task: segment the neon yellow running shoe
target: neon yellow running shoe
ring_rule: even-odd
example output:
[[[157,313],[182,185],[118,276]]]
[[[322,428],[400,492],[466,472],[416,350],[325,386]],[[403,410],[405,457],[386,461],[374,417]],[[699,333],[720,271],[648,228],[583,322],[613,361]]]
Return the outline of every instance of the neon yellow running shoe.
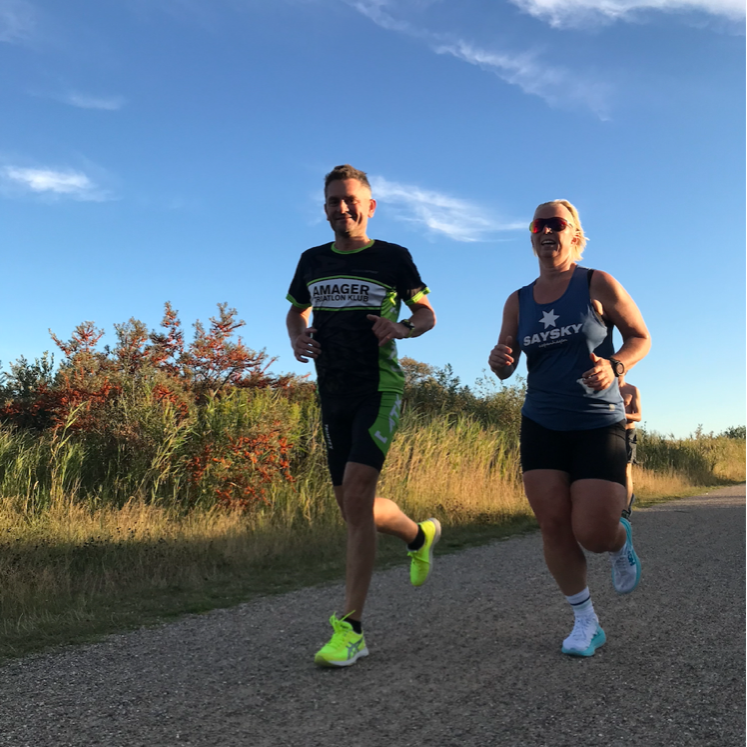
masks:
[[[325,667],[343,667],[352,665],[360,658],[367,656],[368,652],[363,635],[355,632],[351,624],[343,618],[339,619],[333,614],[330,618],[330,622],[334,630],[332,637],[329,642],[316,653],[314,660],[317,665]]]
[[[419,524],[425,535],[425,540],[423,545],[419,550],[407,552],[411,559],[410,574],[411,584],[417,587],[423,585],[429,577],[433,564],[433,550],[441,536],[441,526],[439,521],[433,517],[424,521]]]

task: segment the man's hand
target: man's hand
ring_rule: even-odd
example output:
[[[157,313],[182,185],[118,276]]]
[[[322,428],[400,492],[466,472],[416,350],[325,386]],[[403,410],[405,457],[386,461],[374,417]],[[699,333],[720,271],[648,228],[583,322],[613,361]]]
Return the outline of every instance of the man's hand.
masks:
[[[616,377],[615,376],[610,361],[606,359],[598,357],[592,352],[590,356],[594,366],[582,375],[583,382],[586,386],[595,391],[601,391],[610,387]]]
[[[497,344],[492,350],[489,356],[488,363],[492,371],[498,375],[507,367],[512,366],[515,362],[513,355],[514,340],[510,335],[506,339],[506,344]]]
[[[374,322],[372,330],[378,340],[379,348],[394,339],[403,339],[409,336],[410,330],[403,325],[392,321],[386,318],[368,314],[367,319]]]
[[[321,348],[318,342],[312,336],[317,330],[312,327],[308,327],[304,331],[297,335],[293,341],[292,348],[296,359],[301,362],[307,363],[309,358],[314,359],[318,358],[321,352]]]

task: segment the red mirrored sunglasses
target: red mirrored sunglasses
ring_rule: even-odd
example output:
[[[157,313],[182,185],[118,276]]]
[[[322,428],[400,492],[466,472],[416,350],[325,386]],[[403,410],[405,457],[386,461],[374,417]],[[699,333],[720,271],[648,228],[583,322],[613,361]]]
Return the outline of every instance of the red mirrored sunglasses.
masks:
[[[535,234],[540,233],[545,227],[549,227],[553,232],[558,232],[563,230],[572,223],[561,217],[550,217],[552,218],[541,219],[543,218],[534,219],[529,225],[529,230]]]

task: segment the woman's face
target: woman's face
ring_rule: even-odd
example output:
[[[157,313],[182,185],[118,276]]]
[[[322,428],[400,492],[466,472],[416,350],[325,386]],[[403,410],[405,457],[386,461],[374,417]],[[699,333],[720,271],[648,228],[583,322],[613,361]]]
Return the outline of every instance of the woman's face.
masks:
[[[546,225],[541,228],[539,232],[531,234],[531,240],[534,251],[540,260],[563,261],[569,259],[573,260],[577,242],[577,228],[573,222],[573,217],[568,209],[563,204],[552,204],[538,207],[534,215],[534,219],[545,219],[557,217],[565,219],[569,224],[562,230],[555,230],[550,226]]]

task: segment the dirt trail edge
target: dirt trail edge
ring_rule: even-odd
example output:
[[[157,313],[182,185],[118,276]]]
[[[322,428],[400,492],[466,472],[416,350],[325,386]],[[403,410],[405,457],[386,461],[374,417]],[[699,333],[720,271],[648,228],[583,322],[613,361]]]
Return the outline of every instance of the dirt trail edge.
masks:
[[[561,639],[570,631],[572,616],[542,563],[540,535],[519,537],[439,558],[433,578],[420,590],[409,587],[406,566],[379,573],[374,578],[366,620],[370,656],[346,670],[320,670],[312,664],[313,653],[331,633],[326,620],[342,599],[341,586],[308,589],[109,638],[99,643],[26,658],[0,667],[0,746],[63,747],[69,745],[118,747],[225,746],[373,747],[506,745],[510,747],[708,746],[728,747],[745,744],[745,487],[740,485],[634,512],[634,541],[644,569],[640,588],[629,597],[618,597],[612,589],[607,557],[590,557],[590,589],[609,642],[590,660],[571,659],[560,654]]]

